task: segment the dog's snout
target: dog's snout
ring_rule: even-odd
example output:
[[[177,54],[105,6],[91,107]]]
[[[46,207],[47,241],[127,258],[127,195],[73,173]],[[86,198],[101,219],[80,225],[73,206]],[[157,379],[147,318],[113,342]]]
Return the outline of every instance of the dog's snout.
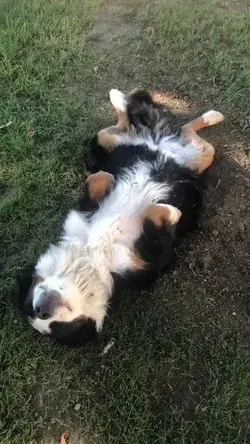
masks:
[[[37,317],[41,319],[44,319],[45,320],[50,318],[50,313],[48,312],[48,308],[50,307],[42,307],[38,305],[36,305],[35,308],[35,312]]]
[[[58,292],[50,290],[51,291],[46,291],[41,294],[39,298],[35,303],[34,310],[37,317],[43,320],[50,319],[48,318],[52,317],[56,308],[60,302],[60,296]]]

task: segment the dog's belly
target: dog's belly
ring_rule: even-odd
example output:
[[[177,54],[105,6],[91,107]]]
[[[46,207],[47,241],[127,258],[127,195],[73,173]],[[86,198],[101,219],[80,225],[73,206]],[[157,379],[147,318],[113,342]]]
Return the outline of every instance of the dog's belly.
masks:
[[[132,270],[134,267],[134,254],[133,250],[136,239],[140,236],[142,229],[142,224],[140,216],[128,215],[118,220],[114,238],[113,252],[111,264],[112,273],[113,272],[121,273],[127,270]]]
[[[111,263],[111,272],[116,272],[114,273],[122,274],[129,270],[133,270],[134,266],[133,255],[132,250],[126,246],[122,244],[116,243],[114,247],[113,255]]]
[[[146,162],[139,162],[131,169],[125,169],[124,174],[119,178],[115,187],[103,201],[99,209],[92,218],[91,223],[89,237],[89,243],[97,243],[100,237],[111,232],[114,226],[117,227],[117,223],[122,224],[123,228],[123,232],[131,231],[134,221],[137,220],[142,211],[149,205],[168,198],[170,188],[167,183],[157,182],[151,179],[150,174],[152,166]]]
[[[134,269],[135,263],[134,244],[142,232],[142,226],[141,215],[147,206],[167,199],[171,188],[167,183],[159,182],[153,180],[150,175],[152,165],[147,162],[139,162],[131,169],[124,170],[124,174],[119,178],[115,187],[108,195],[101,204],[99,209],[94,215],[89,225],[88,240],[88,244],[92,246],[106,245],[110,247],[112,251],[111,260],[111,272],[122,273]]]

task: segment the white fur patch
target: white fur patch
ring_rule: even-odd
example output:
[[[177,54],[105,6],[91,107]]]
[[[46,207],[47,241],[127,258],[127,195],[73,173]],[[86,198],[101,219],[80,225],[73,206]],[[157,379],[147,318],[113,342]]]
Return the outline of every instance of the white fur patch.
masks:
[[[117,89],[111,89],[109,94],[111,103],[115,109],[121,110],[121,111],[125,112],[126,110],[126,105],[127,107],[125,95],[120,91]]]
[[[85,242],[87,241],[89,225],[87,220],[84,214],[77,211],[71,211],[68,215],[65,221],[64,226],[64,233],[65,231],[67,237],[70,238],[75,238],[81,240],[81,242]]]
[[[223,114],[218,111],[212,110],[210,110],[202,115],[202,117],[206,123],[210,126],[217,124],[223,121],[224,119],[224,118]]]

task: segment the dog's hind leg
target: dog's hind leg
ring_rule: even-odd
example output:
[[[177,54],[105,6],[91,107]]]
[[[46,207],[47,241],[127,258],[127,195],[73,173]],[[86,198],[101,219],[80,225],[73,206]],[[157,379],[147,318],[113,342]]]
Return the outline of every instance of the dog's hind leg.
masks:
[[[116,89],[112,89],[110,92],[110,100],[116,112],[118,119],[117,124],[104,129],[100,130],[97,135],[98,142],[107,152],[112,152],[120,141],[122,141],[122,137],[128,133],[129,127],[128,116],[127,116],[125,95],[120,91]]]
[[[157,226],[161,226],[164,222],[164,220],[166,221],[171,225],[176,225],[178,222],[181,216],[181,212],[179,209],[168,204],[149,204],[143,211],[140,217],[141,217],[142,222],[143,222],[148,219],[152,222]]]
[[[134,271],[150,269],[155,270],[170,264],[174,257],[174,249],[172,243],[175,237],[174,232],[182,214],[178,208],[168,204],[149,204],[142,212],[140,216],[141,224],[141,235],[135,240],[134,248],[133,269]]]
[[[203,114],[203,115],[184,125],[181,129],[180,141],[184,145],[184,149],[189,149],[190,155],[185,156],[186,163],[188,167],[200,174],[209,167],[212,163],[214,159],[215,151],[214,147],[208,142],[199,136],[197,133],[200,129],[214,125],[219,123],[223,121],[224,117],[221,113],[217,111],[212,110]]]
[[[116,89],[111,89],[109,93],[110,99],[110,101],[113,106],[118,118],[118,122],[116,126],[118,126],[122,128],[126,127],[126,126],[128,122],[127,110],[127,106],[125,94],[120,91]]]

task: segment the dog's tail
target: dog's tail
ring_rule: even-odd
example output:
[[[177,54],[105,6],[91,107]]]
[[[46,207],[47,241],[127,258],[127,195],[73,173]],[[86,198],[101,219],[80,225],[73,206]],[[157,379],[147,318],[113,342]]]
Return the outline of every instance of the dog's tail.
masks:
[[[156,135],[169,134],[171,131],[169,124],[171,120],[170,113],[160,105],[154,102],[151,96],[148,91],[142,90],[137,90],[126,97],[127,105],[127,112],[129,121],[134,127],[137,133],[141,133],[143,131],[149,132],[153,137]]]

